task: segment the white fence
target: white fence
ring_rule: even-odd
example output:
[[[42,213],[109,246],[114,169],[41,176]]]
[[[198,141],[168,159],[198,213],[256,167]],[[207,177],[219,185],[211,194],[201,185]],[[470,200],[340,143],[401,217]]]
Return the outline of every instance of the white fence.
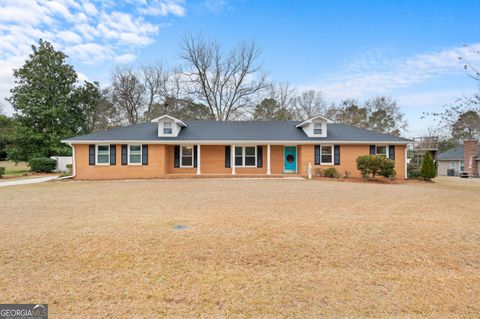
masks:
[[[65,172],[68,170],[66,166],[68,164],[72,164],[72,157],[70,156],[52,156],[51,158],[56,160],[57,162],[56,172]]]

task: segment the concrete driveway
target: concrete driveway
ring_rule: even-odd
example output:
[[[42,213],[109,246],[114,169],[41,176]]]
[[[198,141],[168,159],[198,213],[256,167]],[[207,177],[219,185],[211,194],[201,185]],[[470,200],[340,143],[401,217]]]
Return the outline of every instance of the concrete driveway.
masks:
[[[23,179],[19,179],[10,181],[1,181],[0,183],[0,187],[2,187],[20,185],[32,184],[46,182],[52,180],[53,180],[59,177],[58,175],[54,175],[50,176],[42,177]]]

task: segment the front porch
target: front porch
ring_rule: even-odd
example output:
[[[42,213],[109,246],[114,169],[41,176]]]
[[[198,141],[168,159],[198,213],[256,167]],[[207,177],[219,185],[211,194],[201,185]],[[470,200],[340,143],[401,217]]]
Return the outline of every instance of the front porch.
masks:
[[[300,165],[298,158],[300,146],[294,145],[270,145],[250,144],[243,144],[219,145],[211,144],[193,144],[167,145],[165,153],[166,176],[185,176],[192,177],[192,175],[209,177],[242,176],[264,176],[281,177],[285,175],[297,176],[301,172]]]

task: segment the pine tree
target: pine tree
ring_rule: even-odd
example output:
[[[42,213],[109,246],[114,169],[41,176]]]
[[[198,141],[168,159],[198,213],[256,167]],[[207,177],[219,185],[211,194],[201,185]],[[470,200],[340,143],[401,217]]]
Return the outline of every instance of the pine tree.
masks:
[[[429,152],[427,152],[423,159],[423,160],[420,172],[420,176],[425,180],[430,180],[436,176],[436,171],[435,164]]]

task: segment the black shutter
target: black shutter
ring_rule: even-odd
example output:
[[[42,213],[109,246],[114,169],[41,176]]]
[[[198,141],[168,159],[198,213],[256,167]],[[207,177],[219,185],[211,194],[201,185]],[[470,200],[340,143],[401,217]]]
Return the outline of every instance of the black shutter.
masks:
[[[225,146],[225,168],[230,168],[231,166],[231,146]]]
[[[142,165],[148,165],[148,145],[142,145]]]
[[[121,164],[123,165],[127,165],[128,163],[127,146],[126,144],[122,144],[121,151]]]
[[[116,165],[116,145],[112,144],[111,146],[110,144],[110,165]]]
[[[197,167],[198,163],[197,165],[197,152],[198,150],[197,145],[194,145],[193,153],[194,159],[193,158],[194,162],[194,167]]]
[[[334,165],[340,165],[340,145],[334,145]]]
[[[95,145],[89,145],[89,165],[95,165]]]
[[[320,165],[321,160],[320,159],[320,145],[315,145],[315,155],[314,159],[315,165]]]
[[[179,145],[175,145],[174,148],[174,166],[175,168],[179,168],[180,166],[180,147]]]
[[[389,159],[394,160],[395,160],[395,146],[393,145],[389,145]]]
[[[374,145],[370,145],[370,155],[376,155],[376,146]]]
[[[263,167],[263,147],[262,145],[258,145],[257,148],[257,167],[259,168]]]

